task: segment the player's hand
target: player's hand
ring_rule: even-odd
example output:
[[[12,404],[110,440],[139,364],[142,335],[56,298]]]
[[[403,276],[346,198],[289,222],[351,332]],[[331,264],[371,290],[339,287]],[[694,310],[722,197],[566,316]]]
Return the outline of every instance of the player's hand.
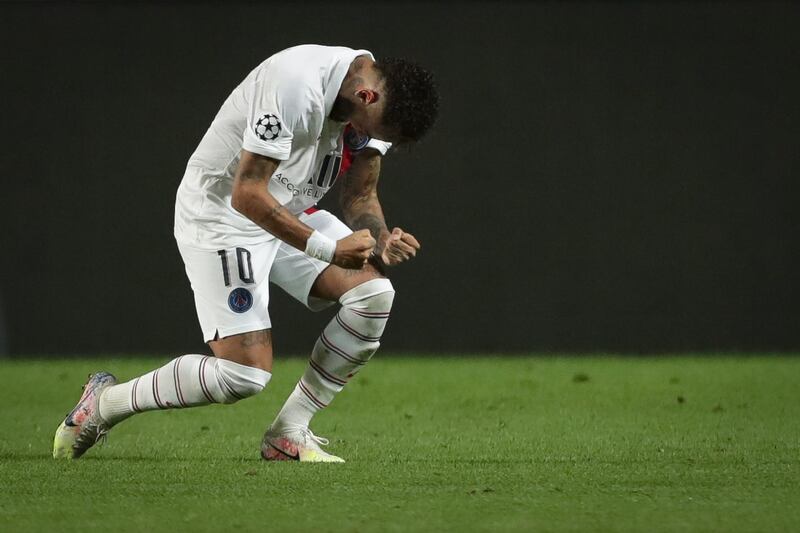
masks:
[[[405,232],[402,229],[395,227],[384,242],[380,250],[380,258],[385,265],[390,266],[401,263],[415,257],[420,248],[420,244],[412,234]]]
[[[375,246],[376,242],[367,229],[362,229],[344,238],[337,241],[332,263],[340,267],[347,269],[361,269],[365,265]]]

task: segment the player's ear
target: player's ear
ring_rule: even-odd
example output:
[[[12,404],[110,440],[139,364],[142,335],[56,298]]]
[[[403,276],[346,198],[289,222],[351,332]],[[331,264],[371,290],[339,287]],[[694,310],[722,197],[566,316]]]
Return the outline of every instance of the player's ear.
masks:
[[[375,91],[371,89],[367,88],[363,88],[356,91],[356,96],[364,105],[368,105],[377,102],[379,99],[379,94]]]

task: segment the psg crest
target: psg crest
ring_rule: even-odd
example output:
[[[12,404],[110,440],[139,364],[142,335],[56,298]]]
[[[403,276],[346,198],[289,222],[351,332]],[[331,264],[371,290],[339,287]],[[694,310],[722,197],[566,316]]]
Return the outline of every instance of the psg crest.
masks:
[[[266,141],[270,141],[276,139],[279,135],[282,128],[281,124],[276,115],[270,114],[264,114],[259,118],[254,127],[254,131],[259,139]]]
[[[243,287],[239,287],[230,292],[228,299],[228,304],[231,310],[237,313],[243,313],[247,311],[252,307],[253,301],[253,296],[251,292]]]
[[[352,127],[348,126],[344,132],[344,143],[351,151],[355,152],[361,150],[366,147],[370,140],[370,137],[366,135],[361,135]]]

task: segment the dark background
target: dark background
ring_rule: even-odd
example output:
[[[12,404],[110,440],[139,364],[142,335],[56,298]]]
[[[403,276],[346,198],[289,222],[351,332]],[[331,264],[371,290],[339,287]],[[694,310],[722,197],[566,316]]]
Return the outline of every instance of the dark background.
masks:
[[[800,9],[796,4],[736,3],[303,3],[267,4],[0,4],[0,65],[2,69],[2,232],[0,349],[12,354],[181,353],[203,349],[191,294],[172,235],[174,195],[187,160],[225,97],[253,67],[277,50],[299,43],[339,44],[413,58],[437,73],[442,95],[440,123],[422,145],[386,160],[380,190],[389,221],[418,235],[424,253],[392,274],[399,295],[384,341],[385,350],[434,352],[599,351],[645,352],[800,349],[797,186],[800,132]],[[276,290],[271,308],[278,354],[307,352],[330,313],[314,316]]]

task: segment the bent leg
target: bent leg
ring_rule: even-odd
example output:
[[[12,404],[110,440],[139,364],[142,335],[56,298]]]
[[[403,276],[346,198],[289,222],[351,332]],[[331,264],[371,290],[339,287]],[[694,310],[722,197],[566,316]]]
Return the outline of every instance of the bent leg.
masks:
[[[112,426],[137,412],[158,409],[190,407],[215,403],[233,403],[261,391],[271,378],[272,354],[270,323],[268,312],[270,267],[280,244],[272,241],[244,246],[233,244],[224,249],[211,251],[178,241],[178,245],[195,297],[195,303],[203,335],[216,357],[194,354],[184,355],[149,373],[125,383],[109,387],[97,401],[100,417]]]
[[[110,387],[99,398],[98,407],[100,416],[110,427],[134,414],[146,411],[200,406],[215,403],[230,404],[256,394],[265,388],[271,377],[268,371],[229,360],[196,354],[188,354],[172,360],[165,365],[144,375],[124,383]]]
[[[216,357],[193,354],[184,355],[173,360],[162,367],[125,383],[110,387],[100,396],[98,405],[100,417],[112,426],[136,413],[151,410],[192,407],[217,403],[229,404],[256,394],[265,388],[271,377],[272,355],[270,330],[261,330],[231,336],[209,342]]]
[[[312,287],[311,296],[328,300],[338,300],[342,307],[325,328],[316,342],[309,361],[309,365],[272,425],[273,430],[297,426],[306,428],[315,413],[330,404],[336,394],[341,391],[348,381],[360,371],[379,347],[379,341],[389,316],[394,297],[394,290],[390,281],[382,276],[373,266],[369,265],[361,270],[346,270],[332,265],[321,273]]]
[[[216,357],[194,354],[183,355],[155,370],[122,384],[117,384],[115,377],[105,372],[96,373],[91,377],[79,402],[58,428],[54,440],[54,457],[79,457],[113,426],[136,413],[150,410],[192,407],[214,403],[232,403],[260,392],[271,379],[272,353],[268,309],[270,268],[280,243],[272,240],[257,244],[241,246],[234,243],[224,249],[210,250],[179,242],[178,247],[193,289],[198,316],[205,340],[209,343]]]
[[[152,410],[192,407],[214,403],[232,403],[260,392],[270,380],[272,374],[263,368],[271,367],[271,350],[268,342],[269,330],[241,334],[238,345],[246,345],[249,349],[241,351],[230,348],[230,358],[218,358],[196,354],[188,354],[174,359],[162,367],[122,384],[118,384],[114,376],[106,372],[99,372],[91,376],[77,405],[57,428],[53,445],[53,458],[79,458],[115,425],[136,413]],[[215,345],[216,352],[234,341],[229,341]],[[256,365],[241,364],[237,360]]]

